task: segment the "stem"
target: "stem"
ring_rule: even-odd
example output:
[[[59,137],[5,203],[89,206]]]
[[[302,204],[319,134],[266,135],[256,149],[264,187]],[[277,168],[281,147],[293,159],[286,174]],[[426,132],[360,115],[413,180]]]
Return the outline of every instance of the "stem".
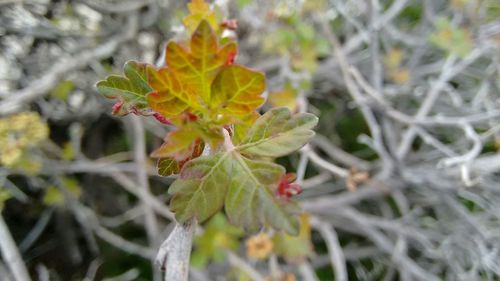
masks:
[[[192,248],[192,242],[195,230],[198,225],[196,218],[194,218],[183,224],[177,222],[174,228],[166,240],[161,245],[156,258],[156,262],[162,270],[166,271],[165,276],[165,281],[188,281],[188,276],[190,265],[190,256]],[[210,147],[207,144],[202,154],[204,156],[209,155],[211,151]],[[225,142],[229,136],[226,130],[223,130],[225,135]]]
[[[19,252],[14,240],[11,235],[9,230],[3,218],[0,213],[0,248],[2,256],[11,273],[16,281],[30,281],[31,279]]]
[[[184,224],[175,223],[177,224],[169,236],[160,247],[156,260],[156,263],[160,266],[162,270],[166,271],[165,276],[165,281],[187,281],[188,277],[193,236],[194,236],[194,231],[197,225],[197,220],[194,218]]]

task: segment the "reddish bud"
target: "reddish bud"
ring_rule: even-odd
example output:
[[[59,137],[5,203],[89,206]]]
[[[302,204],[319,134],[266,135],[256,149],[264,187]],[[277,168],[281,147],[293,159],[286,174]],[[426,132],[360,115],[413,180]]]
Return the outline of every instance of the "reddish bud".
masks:
[[[233,31],[237,29],[238,25],[238,23],[236,19],[227,19],[229,20],[224,20],[221,24],[222,27]]]
[[[293,173],[288,173],[284,175],[283,175],[280,180],[277,191],[279,196],[283,198],[288,200],[289,199],[293,196],[301,193],[302,191],[301,187],[297,184],[292,182],[296,179],[296,175]]]

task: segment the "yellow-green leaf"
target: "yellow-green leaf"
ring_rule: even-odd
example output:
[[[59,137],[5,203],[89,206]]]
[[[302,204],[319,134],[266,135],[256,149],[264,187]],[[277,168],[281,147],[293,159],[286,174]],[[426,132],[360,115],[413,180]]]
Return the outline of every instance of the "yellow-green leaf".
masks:
[[[309,216],[303,213],[300,217],[300,228],[299,235],[295,236],[292,236],[282,232],[277,233],[273,236],[274,252],[279,255],[285,258],[289,262],[294,262],[299,263],[310,257],[314,254],[313,247],[311,240],[311,228],[310,223]]]
[[[298,230],[298,223],[293,214],[297,212],[297,206],[291,201],[282,200],[276,196],[278,182],[285,172],[282,166],[269,162],[247,159],[232,149],[231,151],[221,152],[214,155],[200,157],[190,161],[183,168],[179,177],[168,190],[173,196],[170,206],[178,221],[184,222],[195,216],[201,223],[213,215],[224,206],[230,222],[251,231],[256,231],[265,225],[269,225],[279,230],[284,230],[291,234],[296,234]]]
[[[286,202],[279,199],[276,195],[276,188],[280,178],[284,175],[285,169],[281,166],[270,162],[253,160],[248,159],[233,151],[230,154],[231,170],[231,182],[225,202],[225,207],[226,213],[231,223],[239,225],[248,230],[253,232],[257,231],[265,225],[269,225],[278,230],[283,230],[293,235],[298,234],[298,222],[293,214],[297,212],[297,206],[291,201]]]
[[[213,30],[218,30],[218,21],[215,12],[211,10],[208,4],[203,0],[192,0],[188,5],[188,9],[190,14],[183,19],[184,25],[192,32],[197,28],[201,21],[205,20],[209,23]]]
[[[180,167],[179,162],[174,159],[170,158],[159,158],[157,164],[157,171],[160,176],[169,176],[174,174],[178,174],[180,171]]]
[[[58,188],[54,186],[51,186],[47,188],[43,201],[45,205],[54,206],[63,204],[65,199],[63,194]]]
[[[170,205],[171,210],[174,212],[177,220],[183,222],[195,217],[201,222],[209,218],[223,207],[225,195],[229,186],[230,177],[228,174],[231,162],[227,160],[229,155],[220,153],[210,156],[203,156],[190,161],[184,166],[178,179],[169,187],[169,193],[173,195]]]
[[[211,106],[220,114],[230,117],[232,116],[241,118],[245,117],[250,113],[256,110],[256,108],[264,102],[264,100],[261,95],[265,88],[265,75],[261,72],[257,72],[240,65],[231,65],[224,68],[215,79],[212,86]]]
[[[237,148],[241,153],[245,154],[269,157],[278,157],[286,155],[298,149],[307,143],[314,133],[311,129],[317,124],[318,118],[312,114],[308,113],[301,113],[292,115],[288,108],[283,107],[281,108],[274,108],[267,112],[257,120]]]
[[[133,61],[127,61],[124,66],[124,73],[125,77],[121,76],[113,75],[108,76],[105,80],[99,81],[96,85],[98,92],[111,99],[116,99],[117,101],[113,109],[113,114],[118,115],[125,115],[131,112],[140,112],[147,111],[148,107],[145,96],[153,90],[148,83],[146,68],[147,64],[140,63]]]

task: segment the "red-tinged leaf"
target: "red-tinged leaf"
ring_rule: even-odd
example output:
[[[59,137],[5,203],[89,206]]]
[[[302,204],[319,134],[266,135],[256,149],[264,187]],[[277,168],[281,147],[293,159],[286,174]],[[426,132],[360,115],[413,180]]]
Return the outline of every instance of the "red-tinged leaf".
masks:
[[[272,109],[264,114],[255,122],[237,148],[241,153],[248,155],[268,157],[280,157],[289,154],[294,151],[305,145],[315,133],[311,130],[317,123],[319,118],[309,113],[301,113],[292,115],[289,109],[283,107]]]
[[[264,98],[261,95],[265,88],[265,77],[263,73],[254,71],[240,65],[231,65],[222,69],[222,70],[216,78],[212,85],[211,105],[218,113],[222,115],[239,119],[245,118],[264,102]]]
[[[203,142],[197,141],[191,154],[189,157],[181,161],[179,161],[173,158],[160,158],[157,163],[157,171],[159,175],[164,176],[168,176],[178,174],[185,164],[189,161],[198,157],[202,154],[204,147]]]
[[[194,106],[198,103],[195,101],[196,95],[184,87],[181,81],[167,68],[162,68],[158,70],[151,66],[146,69],[149,76],[149,82],[154,91],[147,96],[147,101],[153,110],[168,118],[177,116],[191,106]]]
[[[146,101],[146,95],[153,90],[148,83],[148,75],[146,70],[147,64],[140,63],[133,61],[127,61],[124,66],[124,73],[125,77],[121,76],[113,75],[108,76],[105,80],[99,81],[96,85],[98,92],[111,99],[115,99],[118,101],[113,108],[113,114],[118,115],[125,115],[131,112],[141,114],[147,112],[149,107]]]
[[[165,139],[165,143],[158,149],[151,153],[151,157],[158,158],[172,158],[178,161],[183,161],[187,159],[192,155],[195,150],[197,145],[201,142],[199,132],[195,128],[187,126],[189,127],[184,127],[171,132],[167,135]]]
[[[190,14],[183,19],[184,25],[192,32],[197,28],[201,21],[206,20],[215,31],[218,27],[218,21],[215,12],[211,10],[208,4],[203,0],[192,0],[188,5],[188,9]]]
[[[166,59],[166,63],[170,70],[178,77],[185,89],[189,89],[189,93],[194,95],[206,104],[210,102],[210,87],[214,79],[222,67],[234,59],[237,49],[235,43],[229,43],[219,48],[216,35],[207,21],[202,21],[192,36],[190,44],[190,50],[186,50],[180,45],[174,42],[167,43]]]

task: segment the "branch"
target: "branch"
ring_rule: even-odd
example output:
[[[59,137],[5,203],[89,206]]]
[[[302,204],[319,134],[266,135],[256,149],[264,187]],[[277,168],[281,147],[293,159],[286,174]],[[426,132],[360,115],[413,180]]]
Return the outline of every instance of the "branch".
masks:
[[[192,218],[189,222],[182,224],[177,223],[174,229],[160,247],[159,251],[156,258],[156,262],[162,270],[166,271],[165,276],[165,281],[187,281],[189,271],[190,257],[192,246],[192,242],[197,222],[195,218]]]
[[[123,43],[133,38],[137,32],[138,26],[138,19],[137,15],[131,15],[128,19],[126,26],[124,28],[125,32],[112,38],[105,43],[93,49],[81,52],[80,54],[72,56],[70,59],[66,58],[60,60],[41,77],[32,82],[26,87],[15,92],[10,93],[8,99],[3,100],[0,104],[0,115],[4,115],[12,113],[19,109],[19,107],[28,103],[39,97],[44,95],[60,81],[60,78],[73,70],[84,67],[93,61],[108,57],[114,53],[118,47],[122,46]]]
[[[332,265],[335,270],[335,275],[336,281],[347,281],[348,279],[345,257],[339,242],[336,232],[330,224],[321,221],[314,217],[311,217],[311,224],[320,232],[324,239],[328,249],[330,260]]]
[[[31,280],[22,258],[6,224],[4,220],[2,215],[0,213],[0,248],[2,255],[4,261],[11,272],[15,281],[29,281]]]

